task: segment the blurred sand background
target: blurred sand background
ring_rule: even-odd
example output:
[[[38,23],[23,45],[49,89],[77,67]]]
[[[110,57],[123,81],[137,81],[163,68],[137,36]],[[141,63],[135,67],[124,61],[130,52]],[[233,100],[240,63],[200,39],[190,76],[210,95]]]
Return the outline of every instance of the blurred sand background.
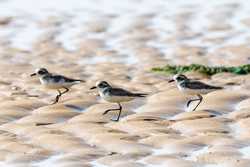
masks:
[[[201,0],[174,1],[168,0],[38,0],[0,0],[0,7],[0,166],[7,167],[108,167],[156,167],[160,166],[177,167],[249,167],[250,161],[250,120],[249,75],[241,76],[230,74],[217,74],[210,78],[196,73],[188,73],[189,77],[200,79],[207,83],[224,86],[225,90],[214,92],[204,96],[204,101],[195,112],[191,112],[185,107],[187,100],[191,98],[180,93],[174,84],[167,84],[167,77],[150,72],[150,68],[167,64],[182,64],[199,63],[207,65],[238,65],[250,63],[250,30],[250,3],[245,0],[213,0],[209,1]],[[134,91],[151,93],[148,98],[138,100],[125,104],[121,121],[117,123],[109,120],[118,114],[113,112],[103,116],[103,111],[116,105],[105,103],[88,90],[98,80],[106,80],[115,85]],[[87,82],[76,86],[55,105],[48,105],[56,95],[56,91],[46,90],[40,85],[38,79],[30,78],[29,74],[39,67],[46,67],[52,72],[63,74],[67,76],[86,80]],[[35,126],[44,123],[53,123],[46,126]]]

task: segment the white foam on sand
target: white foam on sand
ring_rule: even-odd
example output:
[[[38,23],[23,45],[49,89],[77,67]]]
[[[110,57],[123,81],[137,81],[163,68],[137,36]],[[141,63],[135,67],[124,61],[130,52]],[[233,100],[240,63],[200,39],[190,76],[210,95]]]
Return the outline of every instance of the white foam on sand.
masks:
[[[250,146],[246,146],[248,147],[244,147],[240,149],[239,148],[240,153],[244,154],[243,155],[243,159],[244,158],[250,159]]]
[[[242,131],[240,127],[237,122],[235,123],[228,124],[228,125],[231,130],[230,134],[232,134],[230,135],[237,139],[239,135],[240,137],[242,132]]]
[[[54,164],[63,157],[63,156],[59,154],[57,155],[52,156],[47,159],[34,163],[32,164],[37,167],[54,166],[52,165]]]
[[[108,167],[108,166],[101,164],[96,161],[93,161],[89,163],[93,166],[91,167]]]
[[[56,154],[44,160],[38,161],[32,163],[32,166],[37,167],[45,167],[60,166],[74,165],[75,161],[77,163],[81,160],[77,161],[78,160],[74,161],[72,159],[72,161],[61,163],[60,162],[64,160],[64,158],[68,155],[70,156],[71,154],[69,153],[67,154]],[[85,162],[83,161],[82,163],[84,164]],[[98,167],[102,167],[100,166],[95,166]]]
[[[161,167],[161,164],[155,164],[157,165],[147,163],[146,161],[145,163],[145,158],[143,158],[137,161],[137,162],[144,165],[146,167]]]
[[[234,32],[241,32],[223,43],[223,45],[232,44],[238,44],[244,42],[246,38],[250,36],[249,28],[241,23],[241,20],[248,17],[249,2],[242,0],[238,1],[230,0],[221,0],[223,1],[212,0],[208,2],[195,0],[189,1],[183,1],[179,0],[173,1],[158,0],[154,1],[146,0],[141,1],[127,0],[122,1],[110,0],[94,0],[90,1],[72,0],[71,1],[65,0],[36,0],[35,5],[33,0],[7,0],[3,1],[0,1],[1,8],[0,13],[0,17],[9,16],[14,16],[18,20],[22,20],[25,24],[20,27],[12,24],[0,27],[0,36],[3,37],[10,36],[11,44],[16,47],[27,50],[31,49],[32,45],[44,32],[35,21],[44,19],[50,16],[65,16],[67,18],[60,28],[55,40],[61,43],[68,50],[76,50],[77,46],[85,35],[82,31],[85,23],[93,18],[94,18],[106,15],[113,15],[117,17],[112,20],[111,27],[107,30],[107,34],[116,35],[115,38],[111,37],[110,40],[123,38],[117,35],[132,23],[137,16],[156,14],[149,26],[156,28],[158,30],[158,39],[154,39],[151,44],[160,48],[165,52],[169,53],[176,45],[183,44],[191,44],[206,46],[211,49],[216,46],[208,42],[203,42],[198,39],[190,39],[178,41],[178,43],[167,43],[163,41],[167,36],[171,36],[171,34],[175,33],[175,23],[172,18],[176,14],[183,10],[192,11],[194,6],[197,11],[189,26],[194,32],[203,33],[210,21],[207,15],[213,9],[224,4],[238,3],[242,5],[237,9],[236,16],[232,16],[228,21],[228,23],[234,26]],[[223,36],[224,32],[219,32],[202,34],[206,36],[206,34],[210,37]],[[134,57],[128,59],[129,63]],[[104,35],[103,37],[108,37]]]
[[[197,156],[201,155],[208,152],[208,148],[210,147],[206,146],[196,151],[193,151],[186,159],[185,157],[186,160],[197,161]]]
[[[215,164],[206,164],[208,165],[203,165],[199,167],[226,167],[226,166],[219,164],[221,165]]]

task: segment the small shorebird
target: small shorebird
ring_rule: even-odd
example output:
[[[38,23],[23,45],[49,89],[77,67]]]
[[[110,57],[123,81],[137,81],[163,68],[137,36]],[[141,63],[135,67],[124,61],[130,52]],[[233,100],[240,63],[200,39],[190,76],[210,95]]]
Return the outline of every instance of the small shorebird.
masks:
[[[109,109],[104,112],[103,115],[107,114],[110,111],[114,111],[119,110],[119,113],[117,119],[113,121],[119,121],[119,120],[121,113],[122,109],[121,102],[128,102],[138,97],[144,97],[148,94],[140,93],[133,93],[123,89],[119,88],[113,88],[110,84],[105,81],[101,81],[96,83],[96,86],[95,86],[90,89],[96,89],[97,87],[100,97],[101,95],[101,98],[108,102],[115,103],[117,103],[119,106],[119,108],[113,109]]]
[[[187,106],[188,108],[190,104],[190,103],[194,101],[199,101],[195,108],[192,110],[195,111],[196,109],[202,101],[203,99],[204,98],[200,95],[202,94],[206,94],[216,90],[223,89],[222,87],[212,86],[199,81],[192,80],[186,77],[185,75],[181,74],[177,74],[175,75],[174,75],[173,79],[168,82],[172,82],[175,81],[179,90],[187,94],[193,95],[197,95],[198,97],[198,99],[192,99],[188,101]]]
[[[78,84],[85,81],[77,79],[73,79],[60,75],[56,75],[48,72],[48,70],[44,68],[38,68],[35,73],[31,74],[31,76],[38,76],[41,84],[45,86],[47,88],[51,89],[55,89],[57,90],[59,94],[56,97],[53,103],[51,104],[54,104],[58,102],[60,97],[64,94],[68,92],[70,87],[76,84]],[[62,92],[59,90],[64,89],[64,91]]]

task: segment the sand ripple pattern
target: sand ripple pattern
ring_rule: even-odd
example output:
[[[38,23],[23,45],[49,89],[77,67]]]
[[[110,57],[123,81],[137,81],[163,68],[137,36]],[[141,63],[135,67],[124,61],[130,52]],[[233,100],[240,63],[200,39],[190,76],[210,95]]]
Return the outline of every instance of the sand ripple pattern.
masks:
[[[152,67],[168,64],[179,64],[200,63],[210,65],[236,65],[249,63],[249,56],[250,22],[249,11],[250,7],[248,1],[217,0],[205,1],[198,1],[132,0],[119,1],[113,0],[93,0],[89,1],[71,0],[38,1],[26,0],[1,0],[0,23],[0,154],[0,166],[9,167],[42,167],[46,166],[67,167],[152,167],[163,166],[186,167],[249,167],[250,161],[250,96],[250,76],[238,76],[230,74],[218,74],[210,78],[194,73],[188,73],[189,77],[198,78],[207,83],[225,86],[224,90],[213,92],[204,96],[204,101],[195,112],[189,112],[185,105],[190,96],[181,94],[175,86],[167,83],[167,77],[149,72]],[[116,85],[134,91],[151,93],[148,98],[138,100],[125,104],[121,121],[117,123],[109,120],[117,114],[112,111],[103,117],[103,110],[116,106],[103,102],[88,90],[97,80],[104,79]],[[84,79],[86,83],[74,86],[72,90],[62,98],[62,102],[55,105],[48,105],[55,96],[56,92],[44,89],[37,80],[29,77],[34,69],[43,66],[54,72],[58,72],[67,76]]]

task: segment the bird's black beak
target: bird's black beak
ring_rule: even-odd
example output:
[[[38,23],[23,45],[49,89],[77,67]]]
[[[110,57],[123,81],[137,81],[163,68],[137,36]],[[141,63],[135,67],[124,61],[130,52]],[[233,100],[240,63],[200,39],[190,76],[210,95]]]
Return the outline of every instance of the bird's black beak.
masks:
[[[169,80],[168,83],[174,82],[173,78],[172,80]]]
[[[36,76],[36,73],[34,73],[30,75],[31,77]]]
[[[96,89],[98,87],[94,86],[89,89],[91,90]]]

